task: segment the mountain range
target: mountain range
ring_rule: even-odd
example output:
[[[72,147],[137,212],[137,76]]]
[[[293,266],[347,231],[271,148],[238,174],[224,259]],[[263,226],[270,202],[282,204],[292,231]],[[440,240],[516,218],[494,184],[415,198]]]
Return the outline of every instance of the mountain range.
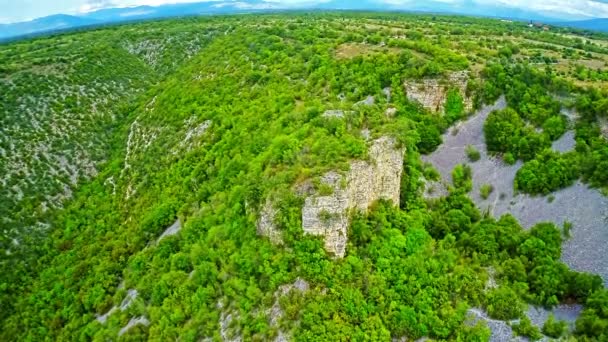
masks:
[[[278,2],[270,2],[262,0],[247,0],[237,1],[222,0],[193,3],[169,4],[158,6],[145,6],[118,8],[109,8],[76,15],[58,14],[35,19],[30,21],[7,24],[0,24],[0,40],[8,40],[21,37],[89,26],[110,24],[130,21],[145,20],[169,17],[202,15],[248,13],[287,10],[293,9],[322,10],[380,10],[426,12],[453,14],[462,14],[489,17],[495,17],[522,20],[535,20],[562,26],[568,26],[582,29],[608,32],[608,18],[593,19],[578,21],[564,21],[554,17],[535,12],[496,5],[483,5],[467,6],[466,4],[450,3],[437,0],[414,3],[406,5],[392,5],[382,4],[373,0],[364,0],[355,2],[344,0],[333,0],[313,5],[299,4],[282,4]]]

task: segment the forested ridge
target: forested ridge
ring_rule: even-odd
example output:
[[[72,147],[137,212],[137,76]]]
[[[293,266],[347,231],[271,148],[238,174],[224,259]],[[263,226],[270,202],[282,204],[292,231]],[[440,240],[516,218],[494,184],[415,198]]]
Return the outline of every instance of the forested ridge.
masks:
[[[130,24],[0,45],[0,72],[2,131],[0,168],[3,172],[0,212],[2,233],[0,339],[9,341],[120,340],[248,341],[285,340],[379,340],[429,338],[435,340],[482,341],[492,339],[491,320],[504,321],[515,334],[535,340],[545,337],[587,341],[608,339],[608,293],[600,276],[573,270],[562,261],[562,245],[577,228],[545,221],[525,230],[511,214],[495,217],[472,201],[472,164],[480,157],[473,146],[455,170],[445,195],[425,197],[425,185],[439,177],[431,165],[421,162],[421,155],[435,151],[450,127],[504,96],[508,107],[490,113],[484,125],[486,152],[505,164],[523,163],[513,182],[514,190],[542,197],[580,181],[603,192],[608,188],[608,90],[605,78],[608,40],[563,29],[546,33],[519,23],[461,17],[371,13],[319,12],[191,18]],[[329,196],[338,191],[325,184],[328,172],[346,175],[356,159],[372,164],[373,142],[388,136],[404,154],[399,203],[379,199],[366,211],[350,211],[345,258],[338,258],[325,248],[323,237],[304,233],[302,209],[311,193]],[[585,307],[573,325],[551,316],[538,327],[527,316],[528,305],[550,309],[561,304],[580,304]],[[268,202],[273,206],[272,226],[280,232],[280,242],[258,233]],[[551,146],[568,132],[575,132],[575,148],[562,153]],[[334,214],[321,211],[320,221],[332,222]]]

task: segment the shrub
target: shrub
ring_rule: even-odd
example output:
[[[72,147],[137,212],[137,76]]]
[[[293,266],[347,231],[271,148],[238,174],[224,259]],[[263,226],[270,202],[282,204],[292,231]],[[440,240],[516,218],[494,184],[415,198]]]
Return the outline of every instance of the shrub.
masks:
[[[542,330],[543,334],[553,338],[559,338],[564,335],[567,331],[567,323],[556,319],[552,313],[543,325]]]
[[[530,340],[535,341],[539,340],[543,337],[539,329],[531,323],[530,319],[526,315],[516,324],[512,325],[513,332],[518,336],[524,336],[529,338]]]
[[[493,318],[502,320],[517,319],[523,315],[523,305],[520,301],[516,292],[509,287],[502,286],[489,292],[487,298],[486,308],[489,315]]]
[[[471,145],[467,145],[466,149],[465,150],[467,156],[469,160],[469,161],[474,162],[478,161],[481,157],[480,153],[475,147]]]
[[[492,193],[494,189],[492,185],[488,184],[485,184],[481,186],[480,191],[480,195],[484,200],[488,198],[491,193]]]

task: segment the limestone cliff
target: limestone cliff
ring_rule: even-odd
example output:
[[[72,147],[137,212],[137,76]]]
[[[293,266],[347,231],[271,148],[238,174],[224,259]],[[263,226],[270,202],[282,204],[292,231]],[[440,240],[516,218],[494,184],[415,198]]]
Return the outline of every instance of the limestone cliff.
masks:
[[[443,113],[446,100],[446,96],[449,89],[454,88],[458,90],[463,98],[466,112],[473,109],[472,98],[466,96],[466,89],[469,77],[466,71],[451,73],[446,80],[442,80],[431,78],[427,78],[420,81],[406,81],[404,85],[408,99],[412,101],[418,102],[425,108],[433,112]]]
[[[374,141],[369,149],[369,161],[356,160],[351,163],[350,171],[345,175],[341,175],[335,172],[330,172],[324,175],[321,181],[332,189],[333,193],[329,195],[322,195],[314,194],[306,198],[302,213],[302,224],[304,233],[324,236],[326,250],[338,257],[343,257],[345,253],[350,212],[354,210],[366,211],[373,202],[380,199],[391,200],[394,204],[399,204],[399,195],[404,149],[396,147],[395,139],[383,137]]]

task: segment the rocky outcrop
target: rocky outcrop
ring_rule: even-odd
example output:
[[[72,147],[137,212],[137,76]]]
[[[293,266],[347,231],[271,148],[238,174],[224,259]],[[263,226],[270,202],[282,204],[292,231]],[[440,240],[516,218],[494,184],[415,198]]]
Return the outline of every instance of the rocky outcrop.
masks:
[[[326,110],[323,114],[322,116],[326,118],[343,118],[345,114],[346,113],[342,110]]]
[[[283,318],[284,312],[279,303],[281,298],[287,296],[290,292],[295,291],[302,293],[309,291],[310,287],[309,283],[301,278],[297,278],[293,284],[288,284],[280,286],[274,294],[274,302],[271,308],[266,311],[269,316],[269,325],[273,328],[277,328],[281,319]],[[274,340],[274,342],[285,342],[291,340],[291,336],[287,333],[281,330],[280,329],[277,336]]]
[[[159,242],[164,238],[170,236],[176,235],[181,229],[181,223],[179,219],[177,219],[173,224],[164,231],[158,239],[157,242]]]
[[[275,223],[275,219],[277,211],[274,207],[272,200],[268,198],[260,213],[257,223],[257,231],[258,235],[268,237],[272,243],[277,244],[281,244],[283,240],[282,239],[282,233],[278,228]]]
[[[146,317],[142,316],[138,317],[135,317],[131,318],[127,325],[125,327],[121,328],[117,336],[121,336],[131,329],[137,325],[140,325],[149,326],[150,322]]]
[[[369,149],[369,161],[352,161],[350,170],[345,176],[334,172],[329,172],[322,177],[321,182],[332,189],[333,193],[329,195],[322,195],[314,194],[306,198],[302,213],[302,221],[303,229],[306,234],[319,235],[324,237],[326,250],[338,257],[343,257],[346,250],[347,232],[351,210],[366,211],[373,202],[380,199],[390,200],[395,204],[399,204],[399,194],[403,163],[404,148],[397,148],[394,138],[383,137],[374,141]]]
[[[600,131],[604,139],[608,140],[608,118],[599,118],[599,121]]]
[[[472,98],[466,96],[466,89],[469,77],[466,71],[452,73],[444,80],[432,78],[428,78],[418,81],[406,81],[404,85],[408,99],[419,103],[425,108],[433,112],[443,113],[448,90],[452,88],[457,89],[463,98],[465,107],[465,111],[471,111],[473,107]]]

